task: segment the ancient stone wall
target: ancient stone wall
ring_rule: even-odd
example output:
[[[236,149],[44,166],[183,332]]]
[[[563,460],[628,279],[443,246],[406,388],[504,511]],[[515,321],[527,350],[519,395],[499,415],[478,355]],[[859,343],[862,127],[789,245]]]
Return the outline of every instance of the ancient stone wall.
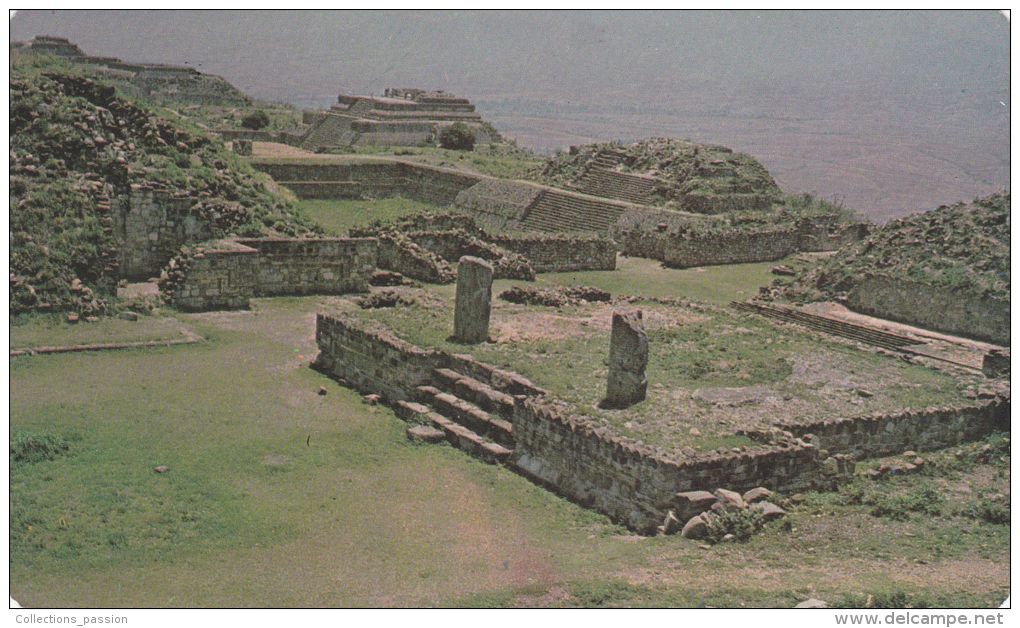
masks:
[[[262,296],[313,294],[339,294],[368,291],[370,278],[377,266],[377,241],[372,238],[328,238],[316,239],[261,238],[257,239],[238,239],[237,242],[258,250],[258,270],[256,294]]]
[[[458,193],[454,201],[455,206],[473,215],[483,227],[494,230],[519,229],[521,220],[526,210],[536,199],[541,192],[541,187],[523,182],[498,179],[483,179],[476,184]]]
[[[1008,431],[1010,427],[1010,400],[1002,398],[996,398],[957,407],[935,407],[891,413],[882,413],[857,417],[804,422],[780,421],[775,426],[801,437],[810,434],[815,437],[820,447],[830,452],[851,454],[858,458],[886,456],[901,453],[906,450],[935,450],[982,438],[996,431]],[[761,432],[748,432],[748,436],[758,440],[767,438],[768,434]]]
[[[646,220],[640,226],[616,229],[613,234],[625,255],[662,260],[666,266],[681,268],[714,265],[773,261],[801,251],[831,251],[863,237],[867,230],[861,225],[837,225],[833,219],[819,218],[798,221],[796,225],[767,226],[757,230],[741,229],[704,233],[676,229],[676,224],[664,222],[661,230],[650,229]]]
[[[421,349],[398,338],[383,325],[356,320],[353,315],[342,313],[319,314],[316,318],[316,341],[320,351],[314,365],[332,376],[345,380],[351,386],[360,391],[378,394],[389,403],[415,398],[415,387],[430,383],[433,369],[441,366],[442,356],[439,351]]]
[[[134,280],[143,280],[158,275],[164,264],[177,253],[181,246],[210,239],[212,234],[208,224],[188,212],[195,201],[188,197],[180,197],[161,190],[133,186],[128,194],[114,199],[112,215],[115,235],[121,252],[120,271],[122,277]]]
[[[368,291],[370,279],[376,268],[378,242],[372,238],[291,239],[264,238],[225,240],[198,246],[172,259],[164,271],[164,291],[178,308],[190,311],[245,308],[253,296],[323,294],[338,294]]]
[[[610,239],[593,235],[551,234],[535,233],[492,236],[492,241],[500,246],[523,256],[530,261],[532,267],[537,273],[552,272],[569,272],[585,270],[616,270],[617,244]]]
[[[834,481],[826,472],[818,449],[803,443],[765,446],[741,453],[709,454],[687,459],[675,458],[664,452],[612,433],[584,417],[570,415],[565,409],[542,400],[518,397],[512,422],[515,441],[514,462],[521,472],[574,501],[603,513],[632,529],[651,533],[672,507],[677,492],[731,487],[741,491],[760,486],[779,491],[797,491]]]
[[[859,312],[920,326],[926,328],[985,340],[1008,347],[1010,340],[1010,306],[1008,301],[996,299],[967,290],[933,286],[913,281],[876,275],[869,275],[858,279],[846,299],[847,306]]]
[[[481,178],[476,175],[401,161],[374,161],[324,164],[256,160],[252,164],[258,169],[267,173],[277,182],[292,189],[299,198],[329,198],[328,192],[334,191],[338,193],[338,198],[377,198],[399,196],[439,205],[452,205],[460,192],[476,184]]]
[[[256,294],[259,254],[257,250],[234,242],[226,241],[213,244],[188,258],[184,281],[175,286],[172,296],[175,306],[186,311],[198,311],[222,309],[239,309],[248,307],[249,301]]]

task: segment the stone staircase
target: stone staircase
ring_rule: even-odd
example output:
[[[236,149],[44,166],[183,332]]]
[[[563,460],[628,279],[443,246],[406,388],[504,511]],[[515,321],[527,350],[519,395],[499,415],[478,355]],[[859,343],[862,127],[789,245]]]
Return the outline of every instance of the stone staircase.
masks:
[[[638,204],[650,204],[655,190],[655,179],[651,177],[619,172],[599,166],[588,169],[580,179],[575,186],[577,190],[586,194],[616,199]]]
[[[573,231],[608,232],[624,211],[624,207],[619,205],[602,201],[595,198],[545,188],[525,211],[521,222],[523,229],[551,232]]]
[[[864,326],[804,312],[793,308],[743,302],[732,302],[731,306],[739,310],[753,313],[785,322],[794,323],[818,331],[846,338],[892,351],[902,351],[908,347],[924,344],[924,341]]]
[[[490,463],[507,463],[513,454],[514,442],[512,423],[514,399],[508,392],[448,368],[438,368],[433,371],[432,381],[436,385],[424,385],[417,388],[417,401],[398,401],[395,405],[396,415],[411,423],[431,426],[441,432],[447,441],[454,446]]]

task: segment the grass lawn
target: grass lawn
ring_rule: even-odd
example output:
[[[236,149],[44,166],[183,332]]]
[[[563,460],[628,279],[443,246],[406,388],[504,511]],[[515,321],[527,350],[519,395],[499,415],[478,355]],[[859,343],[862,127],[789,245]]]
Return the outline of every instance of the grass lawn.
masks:
[[[12,350],[48,346],[112,343],[181,339],[187,328],[182,322],[171,316],[142,316],[136,321],[127,321],[114,318],[104,318],[92,323],[82,322],[75,324],[68,324],[61,316],[35,316],[18,320],[10,326],[10,342]]]
[[[399,197],[374,200],[300,200],[298,206],[305,216],[321,226],[329,234],[339,236],[346,235],[351,228],[365,226],[377,220],[389,221],[401,218],[409,214],[443,210],[439,206]]]
[[[403,424],[385,407],[364,405],[357,394],[312,371],[316,298],[257,300],[253,311],[179,316],[208,341],[199,345],[124,352],[68,354],[11,360],[10,576],[12,597],[25,606],[233,606],[579,605],[790,606],[806,598],[900,600],[923,604],[986,605],[999,604],[1009,587],[1009,525],[990,523],[968,510],[907,511],[903,519],[872,515],[873,506],[839,493],[807,494],[783,524],[772,524],[752,541],[705,548],[679,537],[637,538],[598,515],[563,500],[503,468],[483,464],[450,447],[411,445]],[[1008,492],[1008,459],[954,470],[947,480],[962,490]],[[896,478],[907,492],[927,477]],[[156,464],[170,467],[166,474],[153,473]]]

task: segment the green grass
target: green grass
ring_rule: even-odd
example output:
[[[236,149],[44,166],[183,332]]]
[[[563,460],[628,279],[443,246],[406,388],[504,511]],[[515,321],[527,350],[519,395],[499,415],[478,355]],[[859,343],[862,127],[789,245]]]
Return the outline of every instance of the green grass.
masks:
[[[405,438],[406,425],[384,407],[364,405],[359,395],[307,368],[315,353],[312,331],[318,298],[256,299],[254,311],[180,316],[208,341],[199,345],[139,351],[57,355],[11,361],[10,422],[17,451],[43,451],[38,460],[12,465],[10,480],[10,564],[13,599],[30,606],[505,606],[537,604],[559,606],[790,606],[810,596],[836,602],[843,596],[899,591],[943,603],[985,606],[1001,602],[1009,585],[1009,527],[958,516],[896,520],[870,515],[866,506],[845,504],[836,493],[809,493],[803,505],[790,508],[789,526],[771,524],[745,543],[718,545],[707,551],[678,536],[636,539],[598,514],[570,503],[500,467],[485,464],[447,446],[414,446]],[[988,466],[976,461],[954,472],[980,489],[1008,490],[1008,477],[990,476]],[[153,473],[156,464],[170,467],[166,474]],[[927,479],[909,475],[904,484]]]
[[[401,197],[395,197],[376,200],[302,200],[298,202],[298,207],[305,217],[322,227],[326,233],[339,236],[346,235],[351,228],[366,226],[377,220],[386,221],[398,219],[414,213],[440,211],[441,207],[419,201],[405,199]]]
[[[649,297],[683,298],[711,303],[725,304],[735,300],[744,300],[756,295],[759,286],[767,285],[776,277],[770,273],[770,269],[777,264],[790,263],[790,259],[773,262],[719,266],[685,269],[670,269],[662,267],[660,262],[654,260],[620,256],[615,271],[604,271],[542,274],[539,279],[540,284],[564,286],[583,284],[601,288],[615,295],[633,295]]]
[[[36,316],[18,318],[10,327],[10,342],[12,350],[48,346],[134,342],[159,340],[180,339],[184,337],[183,333],[188,327],[172,316],[142,316],[136,321],[127,321],[114,318],[102,318],[95,322],[80,322],[76,324],[69,324],[62,316]]]
[[[478,144],[473,151],[462,151],[433,147],[404,147],[364,146],[352,147],[350,154],[390,156],[431,165],[459,169],[502,178],[517,179],[534,179],[542,166],[543,160],[522,150],[499,145]]]

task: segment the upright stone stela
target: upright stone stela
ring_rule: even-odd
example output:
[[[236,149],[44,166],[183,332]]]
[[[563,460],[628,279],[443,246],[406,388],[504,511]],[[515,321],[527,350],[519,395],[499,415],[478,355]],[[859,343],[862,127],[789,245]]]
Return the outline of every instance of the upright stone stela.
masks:
[[[485,260],[470,256],[460,257],[458,265],[454,327],[454,341],[470,344],[482,343],[488,339],[488,333],[491,303],[491,290],[493,275],[493,267]]]
[[[648,361],[648,342],[640,309],[634,311],[613,313],[606,397],[601,404],[606,408],[624,408],[646,399],[647,381],[645,371]]]

